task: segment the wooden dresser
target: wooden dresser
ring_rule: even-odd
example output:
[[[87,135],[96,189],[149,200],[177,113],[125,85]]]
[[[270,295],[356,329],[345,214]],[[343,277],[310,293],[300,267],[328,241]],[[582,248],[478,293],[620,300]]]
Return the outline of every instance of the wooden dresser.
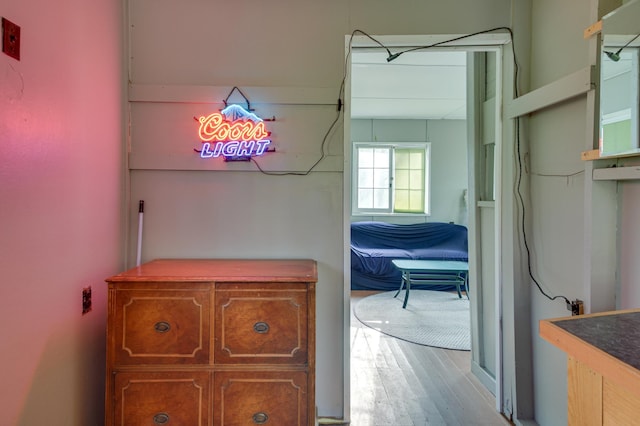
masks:
[[[315,425],[315,287],[317,280],[317,264],[311,260],[282,260],[170,259],[153,261],[107,279],[108,295],[106,390],[106,425],[186,425],[190,426],[271,425]]]

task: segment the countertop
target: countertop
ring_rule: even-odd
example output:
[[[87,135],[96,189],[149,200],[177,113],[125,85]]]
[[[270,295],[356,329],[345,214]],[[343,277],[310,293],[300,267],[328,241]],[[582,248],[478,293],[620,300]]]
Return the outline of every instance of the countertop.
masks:
[[[640,312],[629,312],[619,314],[601,315],[590,317],[582,316],[575,320],[555,320],[554,324],[610,355],[640,370]]]
[[[602,375],[611,379],[631,392],[640,395],[640,390],[637,386],[640,382],[640,309],[615,311],[569,317],[541,320],[539,324],[540,328],[540,336],[572,357],[588,366]]]

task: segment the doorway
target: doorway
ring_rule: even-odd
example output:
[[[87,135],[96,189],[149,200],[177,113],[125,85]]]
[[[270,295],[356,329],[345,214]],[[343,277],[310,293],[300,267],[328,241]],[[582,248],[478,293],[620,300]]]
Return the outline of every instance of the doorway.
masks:
[[[450,220],[451,212],[432,211],[417,220],[428,221],[453,221],[468,226],[471,306],[471,330],[472,336],[471,371],[496,397],[495,405],[498,412],[501,406],[501,333],[499,328],[500,306],[500,250],[501,150],[501,123],[498,109],[501,104],[501,45],[509,41],[508,34],[490,37],[476,36],[451,45],[420,50],[420,46],[428,46],[442,42],[447,38],[442,36],[381,36],[374,39],[369,36],[347,37],[347,77],[345,83],[345,137],[345,214],[345,281],[346,319],[345,337],[349,339],[349,300],[351,284],[349,246],[352,215],[353,173],[352,147],[354,142],[353,129],[360,125],[355,120],[367,119],[390,120],[424,120],[427,127],[440,125],[435,120],[463,120],[465,125],[467,166],[465,193],[461,197],[457,219]],[[434,64],[439,60],[448,56],[459,61],[461,54],[464,59],[463,83],[465,87],[462,107],[450,108],[457,99],[437,96],[402,101],[403,86],[393,83],[406,82],[409,74],[416,74],[434,85],[434,70],[446,75],[446,64]],[[376,84],[359,77],[360,73],[354,72],[354,65],[364,60],[380,73],[392,51],[413,51],[395,69],[401,69],[399,76],[386,75],[383,80],[391,83],[380,96],[372,95],[364,103],[353,98],[353,92],[364,84]],[[345,344],[345,407],[350,407],[350,339]],[[431,198],[437,191],[438,179],[431,178]],[[452,83],[455,92],[460,90],[460,81]],[[399,222],[417,219],[405,217],[396,218]],[[429,85],[417,81],[415,88]],[[393,72],[393,67],[387,67],[386,72]],[[413,67],[409,72],[401,66]],[[438,83],[438,87],[444,87],[444,83]]]

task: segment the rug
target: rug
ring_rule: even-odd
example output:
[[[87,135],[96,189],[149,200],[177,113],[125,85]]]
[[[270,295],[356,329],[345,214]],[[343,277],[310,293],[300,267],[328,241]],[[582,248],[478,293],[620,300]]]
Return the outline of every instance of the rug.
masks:
[[[385,334],[407,341],[422,345],[448,349],[470,351],[470,324],[469,301],[466,297],[458,298],[457,294],[448,292],[424,290],[411,290],[409,299],[406,309],[402,308],[404,297],[404,290],[394,299],[395,291],[380,293],[363,298],[354,306],[354,313],[357,319],[367,326]]]

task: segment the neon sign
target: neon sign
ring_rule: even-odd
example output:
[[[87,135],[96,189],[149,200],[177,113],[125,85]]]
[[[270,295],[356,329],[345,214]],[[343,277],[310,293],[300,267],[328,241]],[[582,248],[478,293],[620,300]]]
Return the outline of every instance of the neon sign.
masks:
[[[229,105],[220,112],[198,118],[199,125],[199,135],[203,144],[200,153],[200,158],[209,158],[222,156],[226,159],[243,159],[248,160],[253,155],[262,155],[267,151],[268,145],[272,142],[267,138],[271,135],[265,128],[264,122],[261,118],[238,105]]]

